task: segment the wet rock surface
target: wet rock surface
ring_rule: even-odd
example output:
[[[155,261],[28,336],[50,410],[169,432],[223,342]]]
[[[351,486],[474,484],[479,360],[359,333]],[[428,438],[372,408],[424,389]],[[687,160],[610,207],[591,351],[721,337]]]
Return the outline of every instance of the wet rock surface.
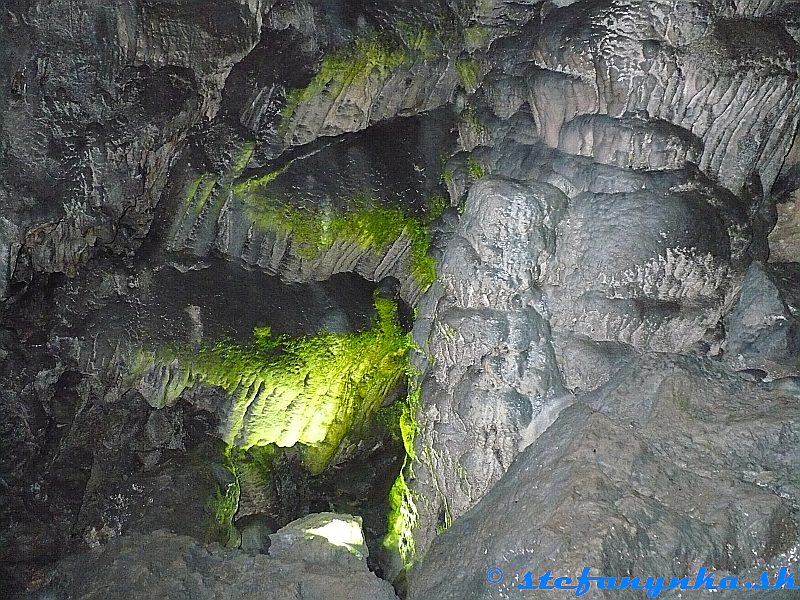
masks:
[[[0,595],[44,598],[155,597],[394,598],[394,590],[410,599],[507,597],[517,592],[513,577],[544,566],[571,576],[587,565],[603,575],[684,576],[703,566],[743,577],[798,564],[800,277],[797,225],[800,100],[798,3],[784,0],[443,1],[200,0],[193,2],[138,0],[118,5],[78,0],[10,1],[0,13]],[[233,449],[223,434],[250,379],[238,375],[278,353],[272,336],[306,340],[365,334],[377,323],[377,297],[399,302],[399,336],[414,327],[407,378],[382,391],[375,417],[346,432],[325,470],[311,474],[303,462],[303,447]],[[359,516],[369,556],[361,558],[291,533],[291,521],[330,511]],[[233,360],[236,386],[192,380],[175,355],[205,357],[214,350]],[[483,577],[491,565],[507,574],[499,586]],[[308,388],[312,375],[295,365],[296,385]],[[281,389],[260,389],[253,396],[283,398]],[[241,421],[259,424],[259,414],[248,408]]]

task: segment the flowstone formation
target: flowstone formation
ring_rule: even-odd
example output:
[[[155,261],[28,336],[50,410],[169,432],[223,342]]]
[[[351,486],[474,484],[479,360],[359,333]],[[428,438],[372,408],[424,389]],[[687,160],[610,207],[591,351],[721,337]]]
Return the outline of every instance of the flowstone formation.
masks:
[[[797,562],[796,491],[787,491],[796,477],[796,445],[790,424],[797,400],[794,291],[796,279],[759,266],[769,253],[766,235],[775,222],[773,188],[785,187],[793,162],[784,163],[798,129],[797,29],[781,17],[790,6],[713,6],[675,2],[607,3],[577,2],[554,6],[527,21],[528,35],[513,35],[492,47],[497,67],[487,75],[461,131],[466,153],[450,162],[447,183],[454,198],[470,190],[459,228],[491,201],[497,179],[554,186],[567,197],[548,212],[556,232],[554,249],[543,265],[538,245],[523,259],[550,327],[536,349],[552,348],[560,376],[530,422],[498,415],[499,402],[470,412],[470,398],[486,398],[487,393],[459,394],[456,402],[437,389],[442,370],[472,371],[472,382],[493,376],[499,344],[471,358],[468,344],[455,345],[460,353],[436,351],[437,325],[449,317],[439,300],[431,324],[414,328],[435,349],[427,376],[430,412],[421,411],[419,442],[434,450],[412,488],[422,496],[418,549],[424,546],[443,511],[455,523],[412,572],[411,598],[487,598],[510,593],[531,564],[572,575],[589,565],[602,574],[633,575],[659,571],[682,577],[706,562],[727,573],[755,572]],[[707,457],[692,457],[690,449],[703,447],[701,422],[733,423],[717,411],[694,407],[712,397],[746,422],[766,424],[759,407],[776,401],[778,449],[769,458],[759,449],[758,467],[744,474],[747,432],[726,434],[717,455],[743,458],[731,475],[736,493],[714,483],[726,471]],[[744,541],[745,526],[714,535],[715,522],[737,522],[717,511],[763,493],[760,506],[776,505],[763,519],[778,528]],[[617,447],[603,459],[603,444],[620,444],[647,431],[638,416],[655,390],[676,408],[658,408],[656,448]],[[457,439],[484,439],[496,431],[534,443],[516,458],[514,473],[503,477],[512,445],[488,444],[480,461],[474,457],[481,444],[460,445],[449,440],[453,429],[468,433]],[[671,391],[681,377],[672,364],[649,358],[653,351],[680,354],[694,384]],[[737,405],[733,391],[715,392],[713,380],[763,381]],[[625,395],[607,403],[620,430],[605,432],[596,399],[617,391]],[[679,471],[647,484],[650,462],[672,456]],[[482,569],[495,564],[508,569],[512,576],[495,587],[477,578]],[[630,361],[644,372],[657,371],[659,381],[631,383]],[[492,250],[473,242],[469,248],[491,265],[503,264]],[[693,503],[681,495],[701,483],[714,489]],[[612,474],[605,465],[633,460],[631,470]],[[487,293],[482,299],[487,323],[497,300]],[[717,512],[701,517],[693,507],[710,502]],[[724,374],[710,373],[703,357],[713,357]],[[517,233],[520,220],[500,218],[508,232]],[[487,532],[484,542],[465,544],[476,529]],[[440,576],[457,572],[469,563],[462,581]],[[443,493],[435,489],[439,481],[458,482]],[[483,500],[475,500],[474,489],[493,489]],[[643,514],[626,502],[652,503]],[[489,285],[502,300],[502,279]],[[515,383],[519,370],[500,381]],[[492,16],[503,14],[505,5],[496,5]],[[561,512],[575,497],[585,499]],[[788,456],[792,467],[778,467]],[[528,56],[524,65],[511,56]],[[444,296],[458,301],[457,290]]]
[[[800,3],[788,0],[480,0],[239,0],[180,2],[137,0],[111,7],[84,0],[9,1],[0,10],[0,438],[0,595],[12,597],[197,597],[474,599],[562,593],[515,589],[527,570],[664,578],[689,576],[702,567],[745,578],[797,565],[799,534],[800,278],[797,207],[800,184]],[[638,598],[635,592],[593,590],[599,598]],[[704,597],[706,593],[671,590],[664,597]],[[504,570],[502,581],[486,581],[490,566]]]
[[[786,7],[741,5],[726,7],[675,2],[610,3],[542,3],[542,12],[521,14],[498,2],[482,17],[489,23],[515,19],[514,26],[489,48],[491,69],[462,114],[461,141],[464,151],[449,162],[444,175],[453,200],[468,192],[464,212],[443,255],[440,294],[414,328],[418,343],[429,352],[432,364],[425,370],[419,442],[430,458],[421,462],[412,489],[428,501],[421,503],[418,548],[427,546],[436,527],[455,521],[499,480],[519,451],[548,426],[560,409],[612,379],[616,370],[635,357],[652,351],[721,357],[740,370],[757,364],[728,356],[726,330],[756,325],[723,321],[740,291],[747,265],[768,255],[766,235],[774,223],[774,198],[770,195],[798,128],[797,46],[791,22],[780,21]],[[512,315],[543,315],[525,325],[530,342],[496,316],[511,288],[517,296]],[[454,326],[451,305],[465,306],[465,300],[480,310],[480,324],[491,332],[470,339],[475,327]],[[771,369],[772,378],[797,374],[794,352],[785,345],[780,363],[791,362],[796,367]],[[472,262],[489,266],[480,277],[461,275]],[[518,205],[544,207],[541,213],[519,215]],[[507,388],[505,402],[482,402]],[[508,271],[527,274],[508,286]],[[515,243],[524,244],[524,252],[514,255]],[[506,197],[495,207],[498,190]],[[457,248],[468,239],[467,253]]]

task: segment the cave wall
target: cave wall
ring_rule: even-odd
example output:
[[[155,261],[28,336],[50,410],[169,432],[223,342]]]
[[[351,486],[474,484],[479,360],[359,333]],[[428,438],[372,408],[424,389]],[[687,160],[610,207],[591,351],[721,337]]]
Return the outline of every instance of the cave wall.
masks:
[[[797,224],[800,4],[781,0],[516,1],[344,2],[325,0],[131,0],[114,6],[79,0],[11,1],[0,9],[0,273],[2,388],[3,576],[15,592],[43,589],[77,567],[54,562],[92,547],[123,553],[129,535],[135,565],[149,536],[171,553],[178,541],[152,533],[164,528],[202,543],[231,541],[208,513],[207,497],[233,485],[227,451],[216,442],[236,391],[193,385],[178,363],[149,364],[145,383],[133,379],[143,351],[174,345],[196,350],[226,337],[245,344],[258,325],[292,336],[365,331],[371,324],[373,284],[390,281],[413,337],[402,441],[376,429],[344,442],[334,465],[349,463],[357,492],[340,492],[335,470],[317,485],[296,474],[292,455],[276,468],[281,484],[267,493],[257,477],[237,492],[248,518],[278,497],[349,497],[342,509],[365,511],[369,542],[379,545],[387,482],[404,465],[392,491],[396,548],[375,548],[370,565],[410,598],[487,598],[511,588],[487,586],[482,576],[488,561],[519,570],[533,562],[575,569],[587,561],[608,572],[649,571],[679,576],[700,563],[737,574],[787,562],[797,544],[797,407],[800,346]],[[240,562],[211,554],[217,580],[244,581]],[[279,511],[289,521],[322,501]],[[500,520],[511,513],[531,523],[524,531]]]

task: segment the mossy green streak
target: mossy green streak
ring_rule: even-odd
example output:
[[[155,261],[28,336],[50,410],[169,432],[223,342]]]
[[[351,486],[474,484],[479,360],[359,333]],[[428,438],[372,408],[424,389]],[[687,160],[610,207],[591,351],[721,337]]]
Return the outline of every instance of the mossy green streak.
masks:
[[[374,74],[385,80],[393,69],[412,60],[408,50],[400,45],[393,43],[384,37],[376,35],[358,37],[352,46],[327,55],[323,59],[319,69],[309,84],[302,88],[293,90],[288,94],[285,105],[281,113],[281,129],[285,132],[291,119],[300,106],[326,90],[334,99],[348,86],[354,82],[367,79]],[[417,38],[417,43],[427,43],[423,40]]]
[[[466,166],[471,180],[476,181],[484,177],[489,174],[489,170],[480,163],[470,154],[467,158]]]
[[[407,566],[411,564],[415,555],[414,529],[417,525],[419,516],[412,490],[408,487],[407,478],[413,478],[413,465],[416,460],[414,444],[418,430],[417,415],[420,406],[421,398],[420,375],[418,371],[408,368],[409,392],[405,402],[399,404],[399,415],[397,424],[406,454],[403,466],[389,493],[389,511],[386,536],[383,541],[384,547],[398,554],[403,564]]]
[[[475,92],[478,86],[478,80],[480,73],[480,65],[477,60],[470,58],[464,58],[456,60],[456,68],[465,90],[470,93]]]
[[[374,327],[364,332],[349,334],[322,333],[316,336],[289,340],[271,335],[269,328],[256,329],[253,341],[245,345],[229,342],[221,342],[192,353],[177,353],[178,359],[190,373],[190,380],[220,386],[233,396],[234,402],[227,421],[225,440],[232,447],[245,448],[274,444],[279,447],[298,446],[306,466],[313,475],[325,468],[346,435],[370,416],[390,391],[405,375],[408,351],[412,344],[410,337],[397,326],[395,303],[376,297],[377,320]]]
[[[436,263],[428,253],[430,244],[429,225],[445,211],[448,202],[440,196],[433,194],[424,205],[424,217],[414,216],[363,193],[357,193],[353,197],[339,201],[337,206],[327,205],[297,206],[290,197],[273,191],[270,184],[290,167],[291,163],[257,176],[237,179],[252,154],[252,147],[247,146],[236,161],[235,169],[223,177],[207,174],[199,176],[188,185],[185,194],[186,209],[199,216],[210,201],[220,206],[230,195],[243,205],[256,230],[291,236],[292,250],[301,258],[312,259],[329,249],[337,242],[353,242],[365,249],[381,253],[403,238],[408,245],[408,262],[410,274],[423,292],[436,280]]]
[[[303,258],[310,259],[331,248],[336,241],[357,243],[361,248],[382,252],[403,236],[410,244],[409,253],[411,274],[424,291],[437,279],[435,261],[428,253],[430,241],[427,223],[419,218],[407,215],[404,211],[377,201],[364,194],[357,194],[341,208],[328,208],[319,206],[301,207],[274,198],[264,186],[240,184],[241,198],[247,208],[250,217],[257,228],[292,236],[292,243],[297,254]],[[444,206],[437,197],[433,197],[435,202],[426,221],[440,216]]]
[[[361,84],[370,78],[377,78],[384,82],[399,68],[419,61],[448,60],[466,45],[477,46],[488,38],[488,29],[477,27],[464,30],[445,19],[434,19],[433,23],[427,24],[401,20],[396,22],[386,31],[361,34],[349,45],[324,56],[317,72],[306,86],[289,91],[281,115],[279,130],[282,135],[286,135],[292,120],[299,108],[324,92],[335,99],[353,83]],[[477,85],[479,67],[476,61],[468,58],[457,61],[456,66],[466,88],[472,93]]]

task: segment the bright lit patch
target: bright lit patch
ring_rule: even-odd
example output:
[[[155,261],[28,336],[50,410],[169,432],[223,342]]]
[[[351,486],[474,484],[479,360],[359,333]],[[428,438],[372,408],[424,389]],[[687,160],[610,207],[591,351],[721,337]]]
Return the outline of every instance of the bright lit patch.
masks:
[[[222,387],[232,396],[233,402],[225,424],[224,438],[231,453],[235,449],[273,451],[267,448],[297,447],[307,469],[314,475],[322,472],[335,454],[344,438],[372,418],[388,393],[408,374],[410,391],[406,399],[377,413],[403,442],[406,455],[403,468],[389,494],[388,532],[384,540],[384,547],[397,552],[405,565],[411,564],[415,551],[413,533],[418,517],[413,495],[406,482],[413,477],[414,441],[418,428],[416,417],[420,401],[419,375],[408,367],[408,352],[414,345],[412,338],[399,327],[396,318],[396,305],[390,300],[376,298],[377,321],[370,330],[349,334],[323,334],[291,340],[274,336],[268,328],[257,328],[249,345],[225,341],[196,350],[165,350],[157,354],[141,353],[133,370],[136,378],[168,369],[161,405],[168,405],[187,387],[199,382]],[[239,481],[218,492],[211,502],[216,519],[228,532],[229,541],[235,537],[232,521],[238,507]],[[349,544],[349,535],[337,524],[324,532]]]
[[[201,382],[222,387],[234,398],[225,425],[225,440],[230,446],[246,449],[259,446],[298,447],[305,465],[313,475],[323,471],[348,433],[366,422],[388,394],[405,376],[408,350],[412,347],[412,339],[397,324],[395,303],[389,300],[376,298],[376,324],[367,331],[349,334],[322,333],[316,336],[293,339],[272,336],[269,328],[258,328],[250,345],[223,341],[195,352],[167,352],[160,362],[168,365],[175,357],[184,376],[175,377],[186,384]]]
[[[303,530],[305,534],[312,536],[317,536],[325,538],[332,545],[346,548],[352,553],[362,558],[366,547],[360,523],[354,520],[346,520],[339,518],[333,518],[327,523],[320,526],[307,528]]]

